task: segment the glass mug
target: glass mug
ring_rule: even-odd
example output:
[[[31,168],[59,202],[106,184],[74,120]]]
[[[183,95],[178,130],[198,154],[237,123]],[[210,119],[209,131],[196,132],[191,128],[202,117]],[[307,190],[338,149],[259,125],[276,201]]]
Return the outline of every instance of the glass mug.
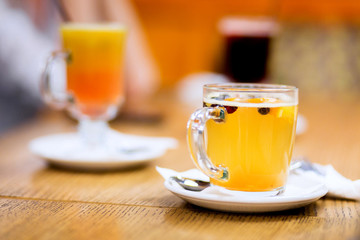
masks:
[[[125,93],[123,77],[123,60],[126,30],[122,25],[114,23],[92,24],[67,23],[62,25],[60,28],[63,46],[63,50],[53,52],[47,62],[41,81],[41,90],[44,100],[50,105],[60,108],[67,108],[80,122],[79,129],[83,139],[89,143],[98,144],[101,142],[101,138],[108,127],[106,121],[116,116],[118,107],[122,104],[125,98]],[[65,60],[67,73],[66,81],[67,89],[65,93],[59,96],[53,93],[51,89],[51,68],[56,59],[61,59]]]
[[[220,84],[204,85],[203,90],[203,107],[192,114],[188,122],[188,143],[190,154],[196,166],[209,177],[212,184],[231,190],[252,193],[265,196],[277,195],[284,191],[287,178],[295,139],[298,102],[298,89],[292,86],[265,84],[252,84],[231,83],[227,84]]]

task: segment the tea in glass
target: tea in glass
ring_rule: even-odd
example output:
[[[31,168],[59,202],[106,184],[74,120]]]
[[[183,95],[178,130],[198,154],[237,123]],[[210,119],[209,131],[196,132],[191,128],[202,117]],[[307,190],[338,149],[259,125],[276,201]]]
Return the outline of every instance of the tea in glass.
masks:
[[[286,182],[294,144],[298,104],[296,88],[286,86],[265,84],[218,84],[204,86],[203,108],[194,113],[189,122],[188,138],[191,155],[197,166],[209,176],[212,184],[231,190],[249,192],[279,193],[283,191]]]
[[[225,182],[212,179],[212,182],[216,185],[222,186],[232,190],[237,190],[240,186],[242,191],[269,191],[284,186],[287,178],[287,170],[291,160],[292,151],[294,143],[294,129],[296,120],[297,106],[286,103],[274,98],[254,98],[250,99],[230,98],[226,98],[223,100],[217,100],[205,98],[203,103],[207,106],[225,108],[227,112],[226,124],[211,120],[206,123],[207,135],[207,143],[206,147],[208,155],[215,165],[222,165],[227,167],[229,172],[229,180]]]

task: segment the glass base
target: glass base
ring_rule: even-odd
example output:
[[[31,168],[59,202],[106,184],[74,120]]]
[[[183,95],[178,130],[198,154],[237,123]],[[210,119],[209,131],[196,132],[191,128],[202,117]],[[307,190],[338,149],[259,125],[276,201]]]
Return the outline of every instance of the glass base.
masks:
[[[246,191],[242,191],[230,190],[223,187],[219,187],[221,188],[221,192],[229,194],[234,196],[249,197],[269,197],[281,195],[285,190],[285,186],[284,186],[277,188],[270,191],[254,192]]]
[[[117,104],[111,104],[113,105],[87,106],[72,106],[69,110],[70,113],[72,117],[79,120],[79,121],[83,120],[102,121],[108,121],[116,117],[120,104],[116,105]]]

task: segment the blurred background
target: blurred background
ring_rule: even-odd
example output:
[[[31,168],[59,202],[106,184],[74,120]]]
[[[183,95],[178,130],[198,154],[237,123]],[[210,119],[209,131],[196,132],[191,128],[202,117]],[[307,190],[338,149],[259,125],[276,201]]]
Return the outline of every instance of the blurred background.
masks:
[[[280,23],[280,30],[271,45],[270,64],[271,81],[297,85],[303,91],[352,91],[359,92],[360,54],[360,2],[356,0],[320,0],[316,1],[306,0],[257,0],[251,1],[239,0],[205,1],[207,0],[189,1],[175,0],[171,1],[161,0],[134,0],[133,2],[138,12],[153,53],[160,67],[163,87],[171,87],[180,79],[189,73],[207,71],[218,71],[224,59],[223,39],[218,29],[218,21],[227,16],[267,16],[275,18]]]
[[[300,90],[302,96],[312,95],[317,97],[344,96],[350,99],[357,98],[360,94],[360,2],[356,0],[256,0],[251,1],[239,0],[199,0],[195,1],[177,0],[73,0],[54,1],[42,0],[0,0],[0,134],[32,117],[43,108],[38,90],[38,82],[45,59],[51,51],[59,48],[58,25],[67,17],[74,21],[120,21],[128,25],[131,32],[129,38],[127,58],[127,79],[129,83],[129,99],[142,98],[144,102],[162,92],[173,91],[191,74],[202,73],[225,74],[226,50],[226,39],[218,24],[224,19],[231,17],[265,17],[273,19],[277,24],[278,30],[269,43],[266,68],[266,82],[296,85]]]

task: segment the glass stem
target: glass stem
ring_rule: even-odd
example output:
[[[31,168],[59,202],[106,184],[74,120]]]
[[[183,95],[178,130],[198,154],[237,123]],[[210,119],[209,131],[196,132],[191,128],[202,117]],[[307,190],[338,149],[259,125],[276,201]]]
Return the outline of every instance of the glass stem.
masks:
[[[106,135],[107,135],[109,128],[107,122],[99,120],[92,120],[86,119],[88,120],[81,120],[78,127],[79,132],[83,142],[88,146],[94,148],[105,146]]]

